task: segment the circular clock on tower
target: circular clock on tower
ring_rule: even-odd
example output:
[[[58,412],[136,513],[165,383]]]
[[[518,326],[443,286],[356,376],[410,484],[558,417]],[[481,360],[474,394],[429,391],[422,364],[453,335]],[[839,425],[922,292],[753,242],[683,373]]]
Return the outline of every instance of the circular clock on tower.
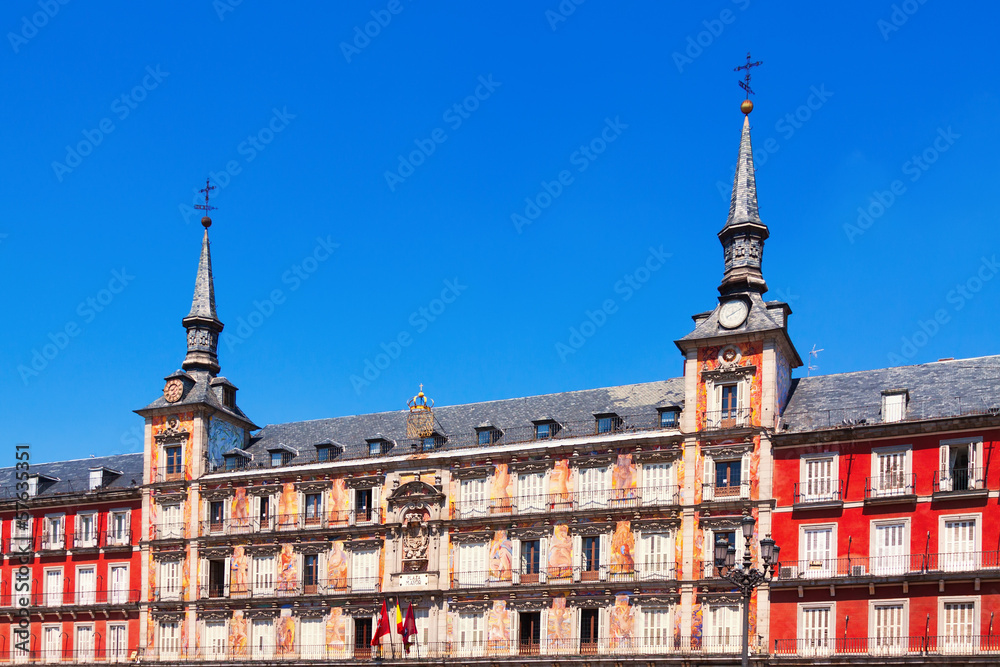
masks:
[[[163,391],[165,400],[170,403],[174,403],[180,399],[183,393],[184,386],[182,381],[177,378],[173,378],[166,383]]]
[[[741,325],[745,320],[749,312],[749,308],[746,302],[740,299],[735,299],[723,303],[720,310],[719,317],[719,322],[723,327],[732,329]]]

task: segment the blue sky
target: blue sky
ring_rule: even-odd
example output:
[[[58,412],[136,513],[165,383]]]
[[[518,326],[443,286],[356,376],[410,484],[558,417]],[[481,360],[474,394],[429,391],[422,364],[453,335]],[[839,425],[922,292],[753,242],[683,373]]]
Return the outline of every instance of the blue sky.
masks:
[[[131,412],[155,399],[185,354],[182,319],[190,306],[202,230],[189,206],[210,172],[218,186],[211,232],[218,308],[228,335],[219,349],[224,374],[240,387],[239,402],[258,425],[402,408],[421,382],[441,405],[655,380],[680,375],[682,362],[673,341],[691,330],[691,315],[714,307],[723,261],[716,234],[724,220],[742,119],[735,72],[749,48],[765,65],[755,71],[753,127],[761,215],[771,231],[763,265],[772,298],[792,303],[790,332],[801,354],[820,347],[817,374],[1000,352],[996,321],[996,189],[1000,144],[996,36],[1000,7],[986,3],[855,2],[784,5],[747,0],[688,4],[554,0],[511,3],[350,2],[322,4],[211,0],[145,3],[14,0],[3,5],[0,59],[4,83],[0,265],[8,324],[0,329],[0,420],[5,447],[28,441],[38,461],[137,450],[141,419]]]

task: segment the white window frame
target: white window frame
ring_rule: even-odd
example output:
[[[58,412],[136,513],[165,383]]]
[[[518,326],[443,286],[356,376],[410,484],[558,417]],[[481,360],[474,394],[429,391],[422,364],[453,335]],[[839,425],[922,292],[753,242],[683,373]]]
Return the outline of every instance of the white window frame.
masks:
[[[130,540],[131,516],[130,508],[110,509],[107,514],[106,546],[125,546],[129,544]],[[124,516],[123,534],[119,535],[115,525],[115,519],[119,516]]]
[[[979,569],[982,561],[982,540],[983,518],[982,513],[959,513],[953,514],[938,515],[938,546],[939,558],[938,569],[946,571],[971,571]],[[944,541],[947,523],[953,521],[975,521],[974,545],[971,553],[946,551],[944,547]]]
[[[670,580],[675,577],[676,559],[676,550],[675,537],[673,531],[644,531],[639,534],[637,541],[637,550],[636,567],[642,580]],[[659,542],[664,545],[664,552],[661,558],[654,558],[650,551],[650,546],[653,541]]]
[[[320,659],[325,657],[326,650],[325,630],[326,626],[324,618],[317,616],[308,616],[299,618],[298,636],[299,640],[299,656],[303,659]],[[309,637],[307,630],[316,635]]]
[[[42,549],[64,549],[66,541],[66,516],[64,512],[59,514],[51,514],[45,515],[44,519],[42,539]],[[54,522],[58,522],[58,534],[53,541],[53,528]]]
[[[645,651],[653,653],[667,653],[673,651],[674,645],[674,629],[675,609],[673,605],[666,606],[642,607],[636,617],[641,617],[641,634],[638,634],[641,648]],[[655,626],[652,622],[653,615],[665,621],[662,627]]]
[[[979,637],[980,633],[982,609],[980,596],[943,596],[938,598],[938,650],[942,653],[958,654],[978,653],[980,648]],[[954,638],[949,637],[945,631],[945,608],[947,604],[968,604],[973,603],[973,610],[972,627],[967,640],[963,640],[961,636]]]
[[[745,540],[742,535],[741,529],[738,525],[737,527],[724,527],[715,528],[709,527],[704,529],[703,540],[706,554],[703,563],[704,570],[703,575],[706,579],[714,576],[715,570],[714,548],[716,537],[716,533],[734,533],[735,547],[735,559],[737,564],[742,562],[743,555],[745,548]]]
[[[157,583],[159,588],[159,600],[172,601],[181,599],[181,568],[184,564],[178,560],[159,560]]]
[[[249,573],[251,590],[254,597],[272,597],[275,593],[277,574],[277,557],[273,554],[253,554],[250,559],[250,569]]]
[[[94,606],[97,602],[97,568],[96,563],[77,565],[75,576],[75,586],[74,601],[78,605]],[[89,570],[93,572],[92,585],[89,590],[84,590],[82,572]]]
[[[800,458],[799,485],[799,502],[819,502],[841,500],[838,496],[840,488],[839,471],[839,456],[837,452],[825,451],[825,452],[802,454]],[[831,471],[829,483],[829,489],[825,492],[820,491],[810,493],[806,491],[810,481],[807,475],[809,462],[829,460]]]
[[[108,662],[124,662],[129,658],[128,631],[128,623],[118,623],[108,622],[106,626],[107,639],[106,644],[106,658]],[[121,637],[116,639],[114,630],[121,629]]]
[[[118,604],[124,604],[129,602],[129,591],[131,587],[129,562],[108,562],[108,603],[113,605]],[[113,572],[117,569],[122,569],[125,571],[123,588],[117,587]]]
[[[708,602],[704,605],[705,611],[703,621],[704,632],[703,637],[703,650],[708,653],[730,653],[739,650],[742,640],[742,603],[716,603]],[[728,627],[720,628],[715,628],[715,609],[724,608],[735,608],[731,621]]]
[[[826,601],[822,602],[797,603],[797,635],[800,639],[797,651],[798,655],[828,655],[834,652],[836,640],[836,601]],[[827,634],[825,638],[818,638],[812,641],[807,637],[804,622],[807,611],[828,610],[827,627]]]
[[[870,476],[873,481],[871,487],[872,497],[887,497],[899,495],[907,495],[907,487],[910,483],[912,478],[912,444],[873,448],[871,454],[871,472]],[[898,473],[903,475],[901,487],[894,487],[892,477],[887,478],[880,474],[879,461],[881,456],[894,454],[903,453],[903,470]],[[911,489],[909,493],[913,493],[916,489]]]
[[[228,657],[227,653],[228,641],[228,623],[224,620],[213,620],[204,622],[203,656],[208,659],[221,660],[226,660]],[[221,633],[218,631],[221,625]]]
[[[373,592],[378,590],[378,563],[380,555],[378,548],[352,550],[350,562],[351,575],[351,592]],[[366,557],[372,561],[369,565],[371,572],[367,573],[362,572],[360,566]],[[378,627],[373,625],[373,632]]]
[[[487,516],[489,503],[488,496],[488,477],[477,477],[459,480],[459,505],[461,509],[459,518],[465,518],[483,516]]]
[[[609,503],[611,486],[611,465],[603,465],[594,467],[578,468],[577,473],[577,489],[576,496],[577,500],[576,507],[582,509],[601,507],[607,507]]]
[[[910,570],[911,548],[911,524],[910,517],[892,517],[894,518],[874,519],[870,521],[869,550],[869,556],[868,573],[882,575],[897,575],[906,573]],[[903,524],[903,552],[900,554],[876,555],[878,528]]]
[[[95,624],[91,622],[74,624],[73,633],[73,654],[76,662],[85,663],[95,663],[96,646]],[[89,631],[89,644],[85,642],[85,645],[81,646],[81,631]],[[86,637],[86,633],[82,636]]]
[[[41,628],[40,645],[43,662],[56,663],[62,662],[63,644],[62,638],[63,634],[62,624],[43,624]],[[49,645],[47,635],[54,630],[55,632],[55,646]]]
[[[741,426],[750,426],[750,418],[748,400],[751,390],[751,377],[744,377],[734,381],[729,380],[720,382],[710,379],[706,381],[707,414],[705,416],[706,428],[719,427],[721,423],[709,423],[716,415],[721,420],[722,406],[722,386],[736,386],[737,397],[736,418],[737,422],[745,420],[743,424],[737,424]]]
[[[456,577],[458,586],[463,587],[478,586],[486,583],[488,576],[489,543],[485,541],[473,541],[456,543],[455,566]]]
[[[641,474],[642,478],[641,491],[642,496],[641,501],[643,505],[677,504],[678,500],[677,496],[678,492],[676,478],[676,465],[672,462],[650,462],[641,465]],[[662,478],[654,483],[651,477]],[[658,472],[654,475],[654,470]]]
[[[815,524],[800,524],[798,549],[800,564],[798,576],[806,578],[823,578],[837,575],[838,550],[838,525],[835,521]],[[830,530],[830,552],[826,559],[811,559],[806,557],[806,531]],[[814,561],[819,561],[817,565],[813,565]]]
[[[896,423],[905,420],[907,415],[908,401],[908,393],[905,391],[897,391],[883,392],[882,397],[881,405],[882,423]]]
[[[904,654],[908,651],[909,625],[909,599],[902,598],[900,599],[888,599],[870,600],[868,610],[868,629],[869,645],[868,650],[871,655],[899,655]],[[900,633],[898,637],[877,637],[877,615],[876,608],[881,607],[888,607],[891,606],[902,606]]]
[[[42,584],[44,607],[57,607],[62,606],[65,588],[65,573],[63,567],[47,567],[43,569],[43,577]],[[50,591],[49,586],[49,573],[59,573],[59,591]]]
[[[487,616],[485,612],[459,612],[456,627],[456,640],[459,655],[466,656],[482,655],[485,651],[487,631]],[[517,613],[511,610],[511,614]]]
[[[158,622],[157,638],[158,640],[157,647],[160,658],[170,658],[175,659],[180,657],[181,621],[172,620]]]
[[[74,518],[74,546],[82,548],[94,547],[98,546],[99,522],[99,515],[97,511],[86,511],[82,512],[78,512]],[[86,517],[90,517],[90,534],[88,539],[81,537],[81,528]]]
[[[545,497],[547,477],[546,472],[523,472],[517,474],[517,485],[516,506],[519,513],[529,512],[533,513],[547,511],[548,503]]]
[[[161,528],[159,537],[162,539],[177,539],[183,537],[184,533],[183,520],[183,509],[181,503],[167,503],[160,506],[160,526]],[[175,522],[170,520],[176,518]]]
[[[255,618],[250,620],[249,632],[250,636],[250,654],[252,660],[273,659],[275,654],[276,638],[276,631],[274,622],[274,618]]]
[[[951,464],[952,452],[964,447],[972,449],[972,455],[969,459],[969,472],[965,490],[980,490],[985,488],[985,474],[983,463],[984,438],[980,436],[967,437],[943,440],[939,442],[939,463],[938,470],[939,488],[941,492],[954,491],[955,482]]]

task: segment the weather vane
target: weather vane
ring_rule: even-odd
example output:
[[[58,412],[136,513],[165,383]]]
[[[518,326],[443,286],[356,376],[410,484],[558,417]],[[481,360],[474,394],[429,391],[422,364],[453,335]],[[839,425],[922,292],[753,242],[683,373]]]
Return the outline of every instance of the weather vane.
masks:
[[[745,69],[744,81],[738,81],[739,85],[746,93],[746,98],[741,105],[741,109],[745,114],[749,114],[753,108],[753,104],[750,98],[750,94],[755,94],[750,86],[751,76],[751,68],[763,65],[762,61],[753,62],[749,51],[748,51],[745,64],[735,68],[734,71],[738,72]]]
[[[194,205],[194,209],[203,210],[205,215],[202,219],[202,224],[207,229],[211,224],[211,220],[209,216],[211,210],[217,210],[217,207],[212,206],[209,204],[210,196],[210,192],[217,187],[210,184],[210,178],[206,178],[206,187],[198,191],[205,194],[204,204],[198,204]]]

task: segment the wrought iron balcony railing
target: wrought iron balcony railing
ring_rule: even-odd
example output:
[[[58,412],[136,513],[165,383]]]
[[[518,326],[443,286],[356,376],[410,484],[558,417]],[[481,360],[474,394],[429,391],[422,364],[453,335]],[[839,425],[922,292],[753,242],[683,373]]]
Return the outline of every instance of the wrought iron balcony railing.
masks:
[[[915,496],[915,473],[897,473],[889,473],[878,476],[866,478],[865,495],[865,501],[890,500],[901,497]]]
[[[198,587],[198,598],[203,599],[264,599],[297,597],[301,596],[376,593],[381,591],[381,581],[376,577],[347,577],[335,579],[320,578],[314,579],[299,579],[281,582],[212,584]]]
[[[732,408],[732,409],[709,411],[703,412],[703,431],[747,428],[752,426],[752,412],[750,408]]]
[[[776,580],[783,581],[845,577],[873,577],[930,574],[936,575],[949,572],[991,571],[1000,575],[1000,551],[955,552],[953,553],[927,553],[868,556],[855,556],[839,558],[823,558],[795,561],[782,561],[779,566]]]
[[[793,491],[794,495],[793,501],[795,505],[801,505],[835,503],[843,501],[843,480],[826,479],[824,480],[811,480],[803,483],[795,482]]]
[[[534,514],[612,509],[618,508],[627,509],[645,507],[666,506],[679,504],[679,489],[676,485],[666,486],[599,490],[525,496],[519,496],[506,500],[495,500],[457,501],[452,503],[452,519],[466,519],[493,516]]]
[[[77,532],[72,537],[72,549],[77,550],[89,548],[103,548],[126,547],[132,546],[131,535],[131,531],[126,529],[118,531],[105,531],[86,533]]]
[[[787,656],[823,656],[846,655],[878,657],[889,656],[908,656],[912,658],[937,655],[963,655],[1000,654],[1000,635],[986,635],[957,633],[941,636],[900,636],[888,632],[881,636],[873,637],[834,638],[823,632],[812,638],[776,639],[774,643],[774,655],[778,657]]]
[[[469,571],[452,573],[451,588],[489,588],[546,584],[551,581],[580,582],[598,581],[603,582],[626,582],[631,583],[664,581],[675,579],[675,568],[673,563],[660,565],[643,567],[636,565],[603,565],[593,568],[577,566],[545,566],[512,571]]]
[[[321,512],[318,515],[310,512],[294,514],[281,514],[262,519],[249,517],[236,519],[206,520],[201,522],[201,536],[218,536],[241,535],[275,531],[284,532],[307,530],[326,530],[341,527],[381,523],[382,514],[380,509],[363,509],[358,510]]]
[[[964,467],[935,471],[933,477],[933,493],[959,493],[971,491],[981,491],[986,490],[985,477],[985,470],[981,468],[970,468]]]
[[[66,642],[65,633],[61,633],[59,646],[48,648],[34,648],[23,651],[16,648],[10,649],[5,645],[0,648],[0,663],[17,665],[22,664],[43,665],[76,664],[92,664],[96,663],[115,664],[135,663],[141,652],[134,647],[118,646],[106,646],[103,639],[95,637],[95,647],[87,649],[64,648],[60,646]],[[34,638],[31,643],[36,644]]]
[[[29,593],[16,593],[12,596],[9,592],[0,593],[0,607],[22,606],[21,599],[27,597],[31,607],[48,608],[101,605],[106,606],[135,604],[139,602],[141,591],[137,589],[117,588],[108,589],[107,588],[55,591],[47,591],[35,590]],[[35,589],[39,588],[36,583]]]
[[[735,484],[723,485],[712,483],[705,483],[702,487],[702,497],[703,501],[714,501],[745,500],[750,498],[750,483],[748,481]]]

